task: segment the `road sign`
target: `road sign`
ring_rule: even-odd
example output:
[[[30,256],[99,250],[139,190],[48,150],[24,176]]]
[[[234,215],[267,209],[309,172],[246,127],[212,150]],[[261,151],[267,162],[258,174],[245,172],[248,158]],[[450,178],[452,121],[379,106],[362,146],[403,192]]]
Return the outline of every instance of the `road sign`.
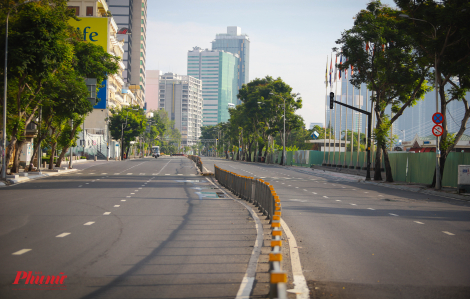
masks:
[[[442,135],[443,133],[443,127],[439,125],[435,125],[432,129],[432,132],[434,136],[438,137]]]
[[[438,125],[439,123],[440,125],[443,121],[443,114],[439,112],[437,112],[433,114],[432,119],[433,122]]]

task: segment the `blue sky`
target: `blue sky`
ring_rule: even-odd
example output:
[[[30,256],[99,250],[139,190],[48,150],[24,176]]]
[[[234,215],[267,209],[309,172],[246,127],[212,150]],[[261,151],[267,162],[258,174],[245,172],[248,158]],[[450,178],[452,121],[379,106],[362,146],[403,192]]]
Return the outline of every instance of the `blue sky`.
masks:
[[[325,90],[324,80],[326,57],[331,55],[331,49],[336,46],[335,42],[343,31],[353,26],[353,18],[360,10],[365,8],[369,0],[291,0],[287,1],[275,0],[228,1],[224,0],[188,0],[174,1],[148,0],[147,25],[147,70],[171,71],[182,75],[186,75],[186,63],[187,51],[196,46],[211,49],[211,42],[217,33],[226,33],[226,26],[240,26],[243,33],[250,37],[250,80],[268,75],[281,78],[293,88],[293,92],[302,94],[303,106],[298,112],[304,119],[306,126],[311,122],[324,122],[324,112]],[[383,0],[382,3],[395,7],[393,0]]]

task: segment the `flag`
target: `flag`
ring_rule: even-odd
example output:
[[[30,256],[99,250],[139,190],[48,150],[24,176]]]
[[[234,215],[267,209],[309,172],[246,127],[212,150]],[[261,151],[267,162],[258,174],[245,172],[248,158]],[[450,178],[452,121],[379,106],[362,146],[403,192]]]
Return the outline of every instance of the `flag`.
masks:
[[[340,66],[342,66],[342,56],[341,54],[340,61]],[[340,68],[339,75],[339,79],[341,79],[341,72],[342,72]]]
[[[328,68],[327,59],[326,61],[326,67],[325,78],[325,82],[327,88],[328,86]],[[328,59],[328,56],[327,57]]]
[[[368,55],[369,52],[369,42],[366,42],[366,51]]]
[[[329,79],[330,86],[331,88],[331,83],[332,69],[332,58],[331,56],[330,64]]]
[[[337,63],[337,56],[336,54],[335,63],[335,71],[334,78],[334,82],[336,82],[336,78],[337,78],[336,74],[338,70]]]

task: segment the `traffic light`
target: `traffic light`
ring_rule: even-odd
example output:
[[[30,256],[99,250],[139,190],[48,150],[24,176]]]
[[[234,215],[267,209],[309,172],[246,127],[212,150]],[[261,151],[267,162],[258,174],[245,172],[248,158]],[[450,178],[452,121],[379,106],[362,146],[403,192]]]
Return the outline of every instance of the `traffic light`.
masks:
[[[334,93],[332,92],[330,92],[330,110],[334,108]]]

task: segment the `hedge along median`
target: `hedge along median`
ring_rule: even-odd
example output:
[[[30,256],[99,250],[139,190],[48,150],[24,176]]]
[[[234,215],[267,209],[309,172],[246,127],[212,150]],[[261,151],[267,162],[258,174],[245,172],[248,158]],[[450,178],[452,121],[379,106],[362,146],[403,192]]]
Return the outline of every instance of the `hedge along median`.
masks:
[[[272,185],[261,179],[256,179],[252,177],[244,176],[222,169],[214,165],[216,180],[223,186],[228,189],[234,194],[247,201],[254,204],[270,221],[272,238],[271,245],[271,252],[269,256],[270,266],[270,298],[287,298],[286,286],[287,280],[287,273],[281,269],[282,253],[282,247],[281,212],[282,212],[280,200]]]

